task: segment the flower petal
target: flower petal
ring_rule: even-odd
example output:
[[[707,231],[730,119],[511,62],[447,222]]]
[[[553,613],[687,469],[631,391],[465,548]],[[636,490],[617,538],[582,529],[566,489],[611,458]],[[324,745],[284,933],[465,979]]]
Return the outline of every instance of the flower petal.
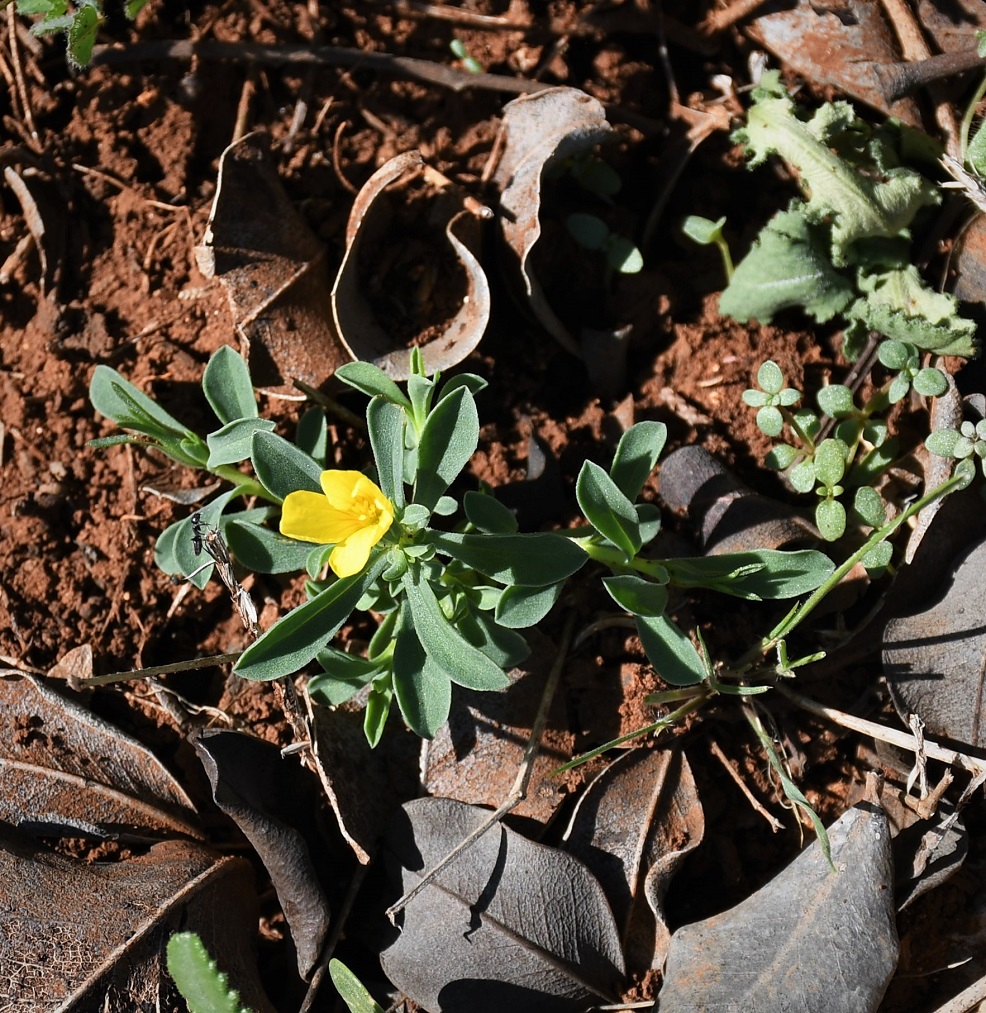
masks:
[[[357,490],[361,480],[370,482],[361,472],[352,470],[328,470],[322,472],[320,476],[320,483],[325,496],[331,506],[338,510],[345,511],[351,510],[353,501],[357,494]]]
[[[323,494],[302,490],[290,493],[284,500],[279,527],[280,532],[287,537],[318,544],[331,544],[343,541],[362,525],[351,514],[333,510]]]
[[[355,575],[365,567],[372,547],[380,540],[386,529],[380,530],[379,524],[371,527],[363,527],[337,546],[332,552],[329,559],[329,566],[338,577],[343,578]]]

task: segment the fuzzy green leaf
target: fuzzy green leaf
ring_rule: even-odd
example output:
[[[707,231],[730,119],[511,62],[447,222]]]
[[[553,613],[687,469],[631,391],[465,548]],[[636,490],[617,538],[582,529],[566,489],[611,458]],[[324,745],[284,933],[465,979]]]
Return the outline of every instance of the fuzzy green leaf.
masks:
[[[848,307],[853,297],[852,283],[833,268],[826,238],[807,224],[799,210],[778,213],[761,232],[749,253],[737,266],[719,301],[719,312],[742,322],[756,319],[765,324],[784,308],[798,307],[818,322],[827,322]]]
[[[251,456],[256,475],[265,488],[274,496],[282,500],[291,492],[298,490],[321,492],[320,476],[322,471],[319,464],[293,444],[272,432],[261,431],[254,434],[251,451]]]
[[[645,421],[632,426],[622,434],[609,473],[618,488],[631,502],[636,499],[655,466],[664,448],[667,436],[667,428],[664,423]]]
[[[350,386],[372,397],[379,395],[395,405],[410,410],[411,404],[408,398],[391,378],[378,367],[368,362],[357,361],[344,364],[337,369],[333,375]]]
[[[301,451],[313,458],[323,470],[326,464],[328,449],[328,427],[324,410],[319,407],[312,407],[303,414],[298,423],[295,440],[296,444]]]
[[[651,617],[662,615],[667,605],[668,593],[666,586],[642,578],[635,575],[615,575],[603,578],[603,583],[608,593],[619,606],[633,615]]]
[[[84,3],[77,8],[67,33],[67,49],[70,62],[77,67],[86,67],[91,60],[93,48],[95,44],[98,30],[103,18],[99,9],[93,4]]]
[[[482,532],[501,535],[517,533],[518,523],[515,515],[510,509],[495,499],[492,495],[475,491],[468,491],[463,498],[463,507],[468,521]]]
[[[816,449],[814,460],[816,477],[821,484],[828,488],[833,488],[841,482],[845,474],[849,451],[848,446],[840,439],[830,438],[823,441]]]
[[[925,445],[930,452],[936,455],[944,457],[953,457],[956,445],[960,437],[959,431],[952,429],[944,429],[932,433],[925,441]]]
[[[823,537],[828,541],[834,541],[842,537],[845,532],[846,524],[846,511],[842,503],[834,499],[823,499],[817,505],[815,515],[815,523]]]
[[[229,987],[226,975],[219,971],[217,965],[210,957],[200,937],[194,932],[173,933],[167,945],[167,970],[185,1001],[190,1013],[249,1013],[240,1005],[238,993]]]
[[[378,394],[372,398],[367,408],[366,415],[370,441],[377,469],[380,489],[397,509],[402,509],[405,504],[404,473],[405,457],[405,446],[404,433],[406,418],[404,410]]]
[[[90,382],[89,397],[96,411],[115,422],[122,428],[133,430],[158,439],[182,438],[194,435],[181,423],[140,390],[125,379],[115,370],[104,365],[97,365]]]
[[[224,530],[230,549],[238,562],[251,571],[271,574],[303,571],[312,548],[310,544],[286,537],[260,524],[237,520],[235,516],[229,518]]]
[[[880,494],[871,486],[862,486],[855,491],[853,503],[853,512],[861,523],[875,529],[883,526],[886,522],[886,507]]]
[[[855,410],[853,394],[849,387],[839,384],[831,384],[820,389],[816,397],[817,403],[824,414],[833,419],[837,419],[841,416],[849,414]]]
[[[503,688],[510,683],[504,672],[480,650],[465,640],[448,621],[419,564],[411,564],[402,580],[412,624],[427,655],[456,683],[476,690],[494,690]]]
[[[671,685],[678,686],[694,685],[703,681],[707,675],[706,667],[694,646],[685,634],[664,615],[654,617],[637,616],[635,620],[639,637],[649,661],[662,680]]]
[[[625,553],[628,559],[633,558],[643,545],[637,515],[633,505],[607,473],[592,461],[585,461],[577,480],[576,496],[583,514],[600,533]]]
[[[342,626],[362,596],[384,568],[385,554],[378,554],[361,573],[336,581],[307,602],[291,611],[268,630],[242,654],[234,670],[240,677],[258,681],[267,681],[297,672],[312,660]]]
[[[587,555],[577,544],[563,536],[548,532],[505,535],[465,534],[430,531],[427,539],[439,553],[446,554],[502,584],[538,587],[556,583],[572,575],[587,561]]]
[[[448,718],[451,702],[452,684],[449,676],[424,650],[413,627],[405,626],[398,635],[393,656],[393,685],[398,704],[411,730],[422,738],[431,739]]]
[[[229,422],[217,431],[208,435],[207,440],[209,455],[206,467],[210,469],[229,464],[236,464],[251,457],[254,434],[258,432],[272,432],[276,424],[271,420],[256,418],[242,418]]]
[[[384,1013],[383,1008],[378,1005],[353,972],[339,960],[334,958],[329,962],[329,974],[337,991],[349,1009],[350,1013]]]
[[[414,492],[414,502],[433,509],[441,496],[470,460],[478,445],[479,427],[477,408],[471,392],[465,387],[459,387],[438,403],[428,417],[421,435],[418,448],[417,471]]]
[[[560,582],[542,587],[509,586],[499,595],[495,608],[495,617],[498,624],[509,629],[521,629],[536,625],[547,615],[560,598],[564,588],[564,583]]]
[[[707,587],[736,596],[754,600],[771,600],[792,598],[813,591],[829,577],[835,568],[832,561],[818,550],[754,550],[751,551],[664,561],[673,583],[688,587]]]
[[[223,345],[213,354],[203,374],[202,387],[208,401],[220,422],[226,425],[238,419],[256,418],[258,414],[256,399],[248,367],[242,356],[228,345]]]
[[[756,418],[758,428],[768,436],[772,438],[778,437],[783,430],[784,422],[783,416],[779,409],[773,406],[768,405],[759,409]]]

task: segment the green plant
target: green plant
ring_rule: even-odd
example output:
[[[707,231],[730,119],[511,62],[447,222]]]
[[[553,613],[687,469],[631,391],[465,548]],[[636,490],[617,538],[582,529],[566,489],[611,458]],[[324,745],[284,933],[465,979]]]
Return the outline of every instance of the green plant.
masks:
[[[595,252],[602,252],[606,259],[606,266],[607,279],[614,272],[626,274],[638,273],[643,268],[643,258],[641,253],[629,238],[612,233],[604,221],[593,214],[579,212],[568,215],[566,219],[566,227],[569,233],[583,248]]]
[[[102,0],[79,0],[75,3],[65,0],[16,0],[16,9],[19,14],[42,17],[31,28],[32,34],[39,35],[65,32],[69,62],[77,69],[86,66],[90,61],[98,30],[105,18]],[[124,0],[123,9],[127,18],[133,20],[149,0]]]
[[[463,68],[469,72],[475,74],[480,74],[484,73],[484,69],[477,59],[470,54],[465,44],[461,39],[455,38],[450,43],[449,48],[453,55],[462,62]]]
[[[664,446],[666,428],[657,422],[639,422],[622,436],[609,471],[586,461],[577,480],[576,496],[589,525],[563,532],[519,533],[514,515],[487,493],[466,490],[461,503],[448,494],[478,446],[479,422],[475,396],[486,384],[470,373],[445,382],[425,375],[421,354],[414,353],[406,393],[374,365],[358,361],[339,368],[337,377],[370,397],[366,414],[374,475],[324,468],[324,423],[304,416],[295,445],[271,432],[273,424],[258,418],[247,366],[228,347],[216,353],[205,370],[203,388],[221,426],[201,439],[112,370],[100,366],[92,379],[91,399],[99,411],[133,433],[93,441],[99,447],[130,441],[153,447],[177,461],[212,472],[233,485],[189,517],[170,526],[159,538],[155,558],[166,573],[188,575],[197,568],[196,544],[208,530],[222,533],[239,564],[268,574],[307,569],[309,600],[280,619],[243,653],[234,670],[243,677],[265,681],[293,674],[315,660],[323,670],[308,681],[314,699],[337,705],[368,686],[364,725],[369,742],[378,743],[394,698],[408,725],[421,736],[432,736],[448,715],[453,683],[479,690],[502,690],[509,682],[505,673],[529,653],[521,631],[540,622],[560,599],[566,580],[592,559],[609,570],[602,583],[615,604],[632,615],[649,659],[668,684],[688,687],[708,680],[711,666],[667,613],[670,588],[706,588],[751,600],[791,598],[810,593],[827,579],[834,565],[819,551],[759,551],[697,559],[652,559],[644,551],[661,527],[657,507],[636,501]],[[362,658],[340,650],[330,642],[355,610],[373,616],[378,625]],[[245,495],[264,499],[271,505],[237,510],[233,502]],[[203,587],[212,567],[193,578]],[[278,532],[266,527],[280,513]],[[253,477],[237,467],[249,460]]]
[[[715,221],[696,215],[689,215],[683,220],[681,228],[684,235],[699,245],[715,245],[720,253],[727,282],[733,277],[734,267],[730,250],[722,231],[728,219],[724,216]]]
[[[172,934],[167,947],[167,962],[168,972],[174,980],[191,1013],[251,1013],[248,1009],[240,1005],[238,993],[229,987],[226,975],[219,971],[215,961],[211,959],[200,937],[193,931]]]
[[[976,353],[975,324],[959,314],[956,299],[927,287],[911,260],[910,230],[922,208],[940,202],[937,185],[901,163],[916,145],[915,135],[885,127],[877,130],[857,118],[848,102],[826,103],[810,116],[803,116],[781,84],[777,72],[770,72],[755,91],[746,124],[733,135],[751,153],[750,167],[761,165],[770,154],[777,154],[796,172],[805,195],[769,221],[745,258],[737,265],[720,300],[720,311],[742,322],[754,318],[767,323],[783,308],[797,307],[821,324],[841,316],[844,322],[844,353],[851,362],[859,356],[871,331],[899,343],[892,357],[906,362],[892,368],[909,370],[920,353],[971,356]]]
[[[375,1002],[370,994],[353,972],[338,959],[332,959],[329,964],[329,974],[337,991],[349,1009],[351,1013],[384,1013],[383,1008]]]

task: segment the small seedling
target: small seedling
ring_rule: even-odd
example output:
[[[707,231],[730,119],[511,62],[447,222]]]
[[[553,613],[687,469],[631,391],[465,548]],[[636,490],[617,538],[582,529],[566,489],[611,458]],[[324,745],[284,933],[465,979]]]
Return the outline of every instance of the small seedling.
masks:
[[[596,216],[580,212],[571,214],[566,219],[566,227],[571,236],[585,249],[596,252],[601,252],[606,256],[607,276],[615,272],[626,274],[638,273],[643,268],[643,257],[640,251],[628,238],[612,233],[604,222]]]
[[[485,72],[483,67],[469,52],[465,44],[461,39],[456,38],[451,41],[449,48],[453,55],[460,60],[464,69],[473,74],[481,74]]]
[[[719,250],[722,260],[727,283],[733,277],[734,267],[730,250],[722,231],[726,221],[725,215],[714,222],[701,216],[689,215],[684,220],[681,227],[684,235],[699,245],[715,245]]]

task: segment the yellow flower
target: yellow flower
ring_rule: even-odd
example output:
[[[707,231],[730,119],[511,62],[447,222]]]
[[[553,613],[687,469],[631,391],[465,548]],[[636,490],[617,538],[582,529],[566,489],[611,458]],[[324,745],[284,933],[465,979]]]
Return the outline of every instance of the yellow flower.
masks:
[[[371,548],[378,543],[390,527],[394,519],[393,506],[374,482],[358,471],[330,470],[321,472],[320,481],[323,494],[301,490],[290,493],[284,500],[279,532],[290,538],[321,544],[336,544],[328,560],[331,568],[340,579],[359,573],[367,563]]]

